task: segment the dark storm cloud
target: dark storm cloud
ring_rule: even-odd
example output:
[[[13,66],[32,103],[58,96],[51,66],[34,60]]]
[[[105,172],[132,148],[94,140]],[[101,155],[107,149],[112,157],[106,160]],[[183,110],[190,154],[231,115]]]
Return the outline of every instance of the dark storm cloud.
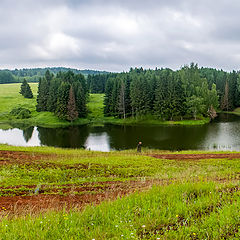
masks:
[[[118,71],[127,70],[132,66],[142,66],[146,68],[164,67],[177,68],[192,61],[197,62],[201,66],[207,66],[221,68],[226,70],[239,69],[240,55],[240,35],[239,18],[240,2],[236,0],[203,1],[185,0],[160,1],[154,0],[145,1],[141,0],[89,0],[53,0],[49,1],[45,0],[38,1],[30,0],[1,0],[0,17],[0,68],[48,66],[65,66],[81,68],[91,68]]]

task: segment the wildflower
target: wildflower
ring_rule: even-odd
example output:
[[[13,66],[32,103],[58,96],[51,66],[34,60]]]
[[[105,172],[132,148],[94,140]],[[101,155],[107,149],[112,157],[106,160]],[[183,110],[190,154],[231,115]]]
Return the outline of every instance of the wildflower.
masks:
[[[143,225],[142,224],[142,228],[145,228],[147,226]]]
[[[41,224],[44,222],[40,221],[40,225]]]
[[[160,240],[160,238],[157,238],[157,240]]]
[[[129,234],[133,235],[133,233],[131,233]]]
[[[115,227],[118,227],[118,225],[115,225]]]
[[[197,233],[193,233],[194,237],[196,234]]]
[[[176,215],[177,219],[179,216],[180,215]]]

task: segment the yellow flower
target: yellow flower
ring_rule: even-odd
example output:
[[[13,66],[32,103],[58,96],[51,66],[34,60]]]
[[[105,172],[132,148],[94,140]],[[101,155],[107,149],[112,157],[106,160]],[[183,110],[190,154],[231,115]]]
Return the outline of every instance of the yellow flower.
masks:
[[[176,215],[177,219],[179,216],[180,215]]]

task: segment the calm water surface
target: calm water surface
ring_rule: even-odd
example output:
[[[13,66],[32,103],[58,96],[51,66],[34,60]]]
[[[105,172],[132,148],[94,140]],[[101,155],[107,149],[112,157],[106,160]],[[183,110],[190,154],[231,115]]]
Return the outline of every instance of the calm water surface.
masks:
[[[41,145],[72,148],[85,148],[93,150],[105,151],[129,149],[136,148],[137,142],[142,141],[144,147],[168,150],[187,150],[191,149],[222,150],[240,150],[240,117],[228,114],[221,114],[214,122],[201,126],[127,126],[105,125],[101,127],[87,126],[82,126],[63,128],[50,129],[41,127],[17,128],[6,130],[0,129],[0,143],[5,143],[18,146],[41,146]]]

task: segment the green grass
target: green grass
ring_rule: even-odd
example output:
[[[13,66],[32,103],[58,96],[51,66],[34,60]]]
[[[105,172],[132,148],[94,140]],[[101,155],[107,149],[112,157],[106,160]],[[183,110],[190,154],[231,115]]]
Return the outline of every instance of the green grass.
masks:
[[[37,83],[29,83],[32,90],[34,98],[32,99],[27,99],[23,97],[23,96],[19,94],[21,83],[17,83],[15,84],[1,84],[0,91],[0,123],[4,129],[10,128],[11,125],[24,124],[32,126],[55,127],[62,127],[72,125],[67,121],[61,120],[51,112],[36,112],[36,101],[38,85]],[[32,117],[28,119],[16,119],[12,118],[9,114],[11,110],[18,106],[25,107],[31,111]],[[77,125],[85,124],[89,122],[87,119],[79,119],[73,123]]]
[[[64,149],[48,147],[14,147],[6,145],[0,145],[0,150],[23,151],[30,155],[45,154],[43,158],[30,164],[18,164],[0,165],[0,196],[14,196],[19,194],[32,195],[34,189],[28,187],[29,185],[44,186],[47,194],[53,194],[51,186],[57,186],[60,195],[62,188],[68,184],[80,185],[83,183],[111,181],[124,181],[137,180],[141,181],[152,180],[160,180],[168,184],[156,186],[145,192],[136,192],[130,195],[114,201],[106,201],[97,206],[88,206],[84,210],[58,211],[50,211],[46,213],[23,216],[2,217],[0,224],[0,239],[159,239],[239,239],[240,215],[240,159],[211,159],[190,161],[168,160],[158,159],[144,155],[150,153],[160,153],[160,151],[146,150],[141,154],[137,154],[136,150],[118,151],[106,153],[72,149]],[[10,188],[21,185],[19,188]],[[186,153],[194,153],[190,151]]]
[[[132,117],[125,119],[118,119],[114,118],[106,119],[106,122],[114,124],[116,124],[123,125],[121,124],[128,125],[202,125],[210,122],[210,119],[208,118],[204,118],[195,120],[191,120],[173,121],[163,121],[155,119],[154,120],[154,116],[151,116],[151,115],[147,117],[136,118],[132,118]]]
[[[23,97],[23,96],[19,94],[21,84],[17,83],[18,84],[1,84],[0,91],[0,111],[1,115],[0,116],[4,114],[9,112],[10,110],[19,105],[24,106],[32,111],[35,110],[36,101],[37,87],[38,87],[37,83],[30,83],[31,88],[34,96],[34,99],[27,99]]]
[[[238,108],[234,109],[234,110],[230,112],[224,111],[225,113],[234,114],[239,116],[240,114],[240,108]]]
[[[239,230],[239,223],[240,203],[239,192],[228,193],[228,189],[235,188],[231,185],[223,185],[217,186],[213,183],[197,183],[193,184],[187,183],[167,186],[165,187],[156,187],[146,193],[136,193],[131,196],[120,199],[114,202],[106,202],[97,207],[89,207],[82,212],[54,212],[43,216],[41,215],[35,218],[29,217],[16,219],[12,221],[4,220],[0,223],[1,226],[0,235],[3,239],[110,239],[239,239],[240,235]]]

